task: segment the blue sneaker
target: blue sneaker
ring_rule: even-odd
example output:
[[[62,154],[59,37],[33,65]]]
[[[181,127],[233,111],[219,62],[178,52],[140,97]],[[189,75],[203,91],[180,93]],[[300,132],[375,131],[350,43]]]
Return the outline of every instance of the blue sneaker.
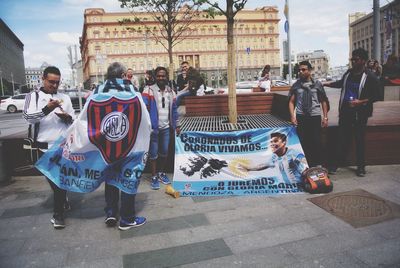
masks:
[[[170,180],[165,173],[159,172],[157,176],[159,181],[165,185],[171,184]]]
[[[134,217],[133,221],[124,220],[122,217],[120,220],[119,229],[122,230],[127,230],[131,228],[140,226],[145,224],[146,222],[146,218],[144,217]]]
[[[117,218],[115,214],[112,210],[108,210],[106,214],[105,223],[108,227],[113,227],[115,226],[117,222]]]
[[[156,190],[160,189],[160,187],[159,183],[158,178],[157,176],[153,176],[151,179],[151,189]]]

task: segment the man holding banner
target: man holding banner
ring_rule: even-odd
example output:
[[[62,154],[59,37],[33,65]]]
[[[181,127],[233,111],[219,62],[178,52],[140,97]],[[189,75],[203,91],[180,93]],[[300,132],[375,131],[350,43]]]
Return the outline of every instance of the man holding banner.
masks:
[[[55,143],[56,139],[65,133],[75,117],[71,101],[69,96],[65,94],[57,92],[60,82],[61,73],[57,67],[49,66],[44,70],[43,77],[43,87],[36,91],[33,91],[26,96],[23,113],[23,117],[33,126],[33,139],[36,145],[40,150],[41,155]],[[64,209],[69,209],[70,207],[67,201],[66,190],[59,187],[52,181],[47,178],[54,194],[53,216],[51,222],[56,229],[60,229],[65,227],[64,218]]]
[[[139,93],[136,93],[132,85],[123,84],[123,76],[127,70],[122,64],[115,62],[108,67],[107,74],[107,79],[103,85],[98,87],[88,99],[81,113],[64,135],[39,160],[36,165],[38,169],[56,184],[61,189],[83,193],[92,192],[105,182],[106,218],[106,225],[111,226],[116,225],[118,212],[120,216],[119,230],[125,230],[145,224],[146,218],[135,216],[135,198],[144,166],[149,146],[150,126],[150,118],[145,105]],[[119,193],[121,189],[121,209],[118,210]]]

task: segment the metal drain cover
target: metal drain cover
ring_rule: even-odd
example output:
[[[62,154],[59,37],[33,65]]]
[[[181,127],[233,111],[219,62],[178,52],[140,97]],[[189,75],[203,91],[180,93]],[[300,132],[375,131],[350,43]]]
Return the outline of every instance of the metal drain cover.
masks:
[[[321,196],[308,199],[310,201],[335,216],[343,220],[356,228],[370,225],[378,223],[400,217],[400,205],[381,198],[366,191],[361,189],[356,189],[358,190]]]

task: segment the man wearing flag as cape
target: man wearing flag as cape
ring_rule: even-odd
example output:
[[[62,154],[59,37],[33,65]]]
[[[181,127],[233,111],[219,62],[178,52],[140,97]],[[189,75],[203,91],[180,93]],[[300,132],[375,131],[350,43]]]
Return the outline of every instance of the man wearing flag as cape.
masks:
[[[106,222],[107,226],[116,226],[119,213],[120,219],[119,229],[124,230],[145,224],[146,218],[135,216],[135,196],[144,167],[149,146],[149,140],[151,128],[149,115],[140,94],[136,93],[132,86],[123,84],[123,80],[126,70],[122,64],[115,62],[110,65],[107,71],[107,79],[104,84],[97,88],[87,101],[83,110],[65,134],[37,163],[38,169],[59,187],[66,190],[84,193],[94,191],[105,180]],[[119,193],[121,189],[121,208],[118,210]]]

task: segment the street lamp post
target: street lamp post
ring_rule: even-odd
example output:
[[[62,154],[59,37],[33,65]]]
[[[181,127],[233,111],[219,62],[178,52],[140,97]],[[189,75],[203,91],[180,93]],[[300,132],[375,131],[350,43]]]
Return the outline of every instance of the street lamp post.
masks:
[[[11,73],[12,85],[13,90],[12,95],[14,95],[15,89],[13,75],[12,71]]]
[[[144,36],[145,40],[144,38],[145,44],[145,51],[146,55],[145,64],[145,69],[147,72],[148,68],[148,32],[149,31],[145,30]]]
[[[2,95],[3,97],[4,95],[4,90],[2,76],[2,70],[0,70],[1,85]]]
[[[240,20],[235,20],[235,33],[236,57],[236,82],[238,82],[240,80],[239,75],[239,55],[238,46],[239,48],[238,39],[238,23],[240,23]],[[239,27],[240,27],[244,24],[240,24]]]

